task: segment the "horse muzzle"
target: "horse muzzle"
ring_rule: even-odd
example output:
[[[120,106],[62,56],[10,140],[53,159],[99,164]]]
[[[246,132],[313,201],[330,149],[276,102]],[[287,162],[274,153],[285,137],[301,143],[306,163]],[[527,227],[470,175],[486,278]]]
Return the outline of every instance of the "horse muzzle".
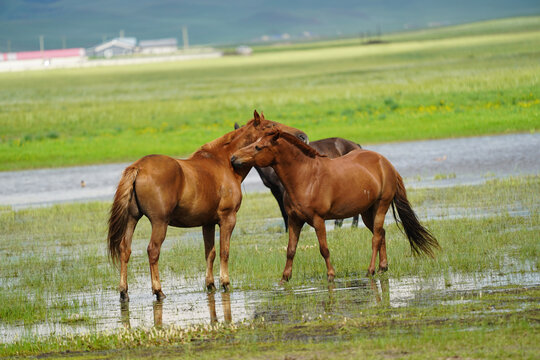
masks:
[[[238,168],[243,166],[243,162],[234,155],[232,155],[230,160],[234,168]]]

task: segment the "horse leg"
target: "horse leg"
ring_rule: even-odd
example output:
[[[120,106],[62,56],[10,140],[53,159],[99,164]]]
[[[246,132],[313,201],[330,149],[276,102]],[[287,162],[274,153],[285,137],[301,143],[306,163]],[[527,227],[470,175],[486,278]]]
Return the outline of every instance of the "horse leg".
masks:
[[[318,217],[313,219],[313,226],[315,229],[317,237],[319,242],[320,248],[320,252],[326,263],[327,271],[327,277],[329,282],[333,282],[335,275],[335,271],[333,267],[330,262],[330,255],[327,243],[326,236],[326,231],[324,219]]]
[[[359,217],[359,215],[355,215],[353,218],[352,224],[351,227],[356,228],[358,227]]]
[[[237,214],[233,213],[228,216],[222,218],[220,222],[220,281],[221,285],[225,291],[228,291],[230,286],[228,267],[229,250],[230,242],[230,238],[236,222],[236,215]]]
[[[275,198],[278,203],[282,216],[284,220],[285,227],[285,231],[287,231],[288,227],[288,216],[285,209],[283,197],[284,195],[282,190],[277,186],[274,186],[270,188],[271,192]]]
[[[206,273],[206,286],[209,291],[215,290],[214,280],[213,273],[213,266],[216,255],[215,246],[215,225],[207,225],[203,227],[203,234],[205,250],[206,266],[207,264]]]
[[[167,296],[162,292],[159,276],[158,263],[160,253],[160,249],[166,235],[168,223],[167,222],[157,221],[152,223],[152,230],[151,239],[147,249],[149,261],[153,295],[154,293],[158,301],[163,299]]]
[[[130,216],[127,224],[125,233],[123,238],[120,244],[120,283],[119,287],[120,295],[120,301],[124,302],[129,300],[128,292],[127,273],[127,266],[131,253],[131,247],[133,234],[137,223],[138,219]]]
[[[388,203],[379,202],[373,209],[373,211],[375,214],[373,222],[372,252],[372,256],[368,270],[368,276],[374,275],[375,271],[375,264],[378,252],[379,254],[379,266],[381,271],[385,271],[387,268],[386,247],[384,245],[384,249],[382,252],[381,249],[384,242],[385,244],[385,231],[383,227],[386,213],[390,204]]]
[[[304,222],[300,221],[296,219],[291,219],[289,216],[289,240],[287,250],[287,258],[285,268],[283,272],[282,279],[280,282],[282,284],[290,280],[292,276],[292,267],[295,254],[299,238],[300,233],[303,226]]]
[[[336,219],[334,224],[335,228],[341,228],[343,224],[343,221],[345,220],[341,219]]]

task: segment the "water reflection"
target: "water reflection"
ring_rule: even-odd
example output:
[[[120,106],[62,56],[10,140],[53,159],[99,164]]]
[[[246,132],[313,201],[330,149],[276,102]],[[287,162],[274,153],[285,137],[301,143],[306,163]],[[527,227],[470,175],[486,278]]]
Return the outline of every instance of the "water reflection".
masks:
[[[390,306],[390,302],[389,279],[386,277],[378,280],[381,290],[379,293],[379,286],[377,285],[377,281],[372,278],[370,280],[370,285],[374,295],[377,303],[383,306],[388,307]]]
[[[164,305],[164,301],[160,301],[154,300],[152,304],[153,325],[157,328],[163,327],[163,318],[164,306],[167,314],[167,323],[175,324],[180,319],[171,318],[171,313],[176,308],[176,304],[171,303]],[[120,302],[120,321],[124,328],[129,329],[132,327],[132,320],[135,321],[135,327],[141,320],[140,315],[130,314],[129,302]],[[223,314],[223,321],[227,323],[232,323],[231,298],[231,293],[226,292],[221,294],[221,306]],[[207,293],[207,304],[211,323],[217,323],[219,321],[216,309],[216,292]]]
[[[221,300],[224,319],[225,322],[228,323],[232,322],[231,305],[230,292],[222,292],[221,295]],[[211,323],[215,323],[219,321],[217,316],[216,309],[215,292],[209,292],[208,295],[208,307],[210,315],[210,319]]]
[[[127,329],[131,328],[130,317],[129,302],[120,302],[121,306],[120,310],[121,318],[121,322],[123,326]]]
[[[154,326],[158,328],[163,326],[163,300],[154,300],[153,303],[153,310]]]

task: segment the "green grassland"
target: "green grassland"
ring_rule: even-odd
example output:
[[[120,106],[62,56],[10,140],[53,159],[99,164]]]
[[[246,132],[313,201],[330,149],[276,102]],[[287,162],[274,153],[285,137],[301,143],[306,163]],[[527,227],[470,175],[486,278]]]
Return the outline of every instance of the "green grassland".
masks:
[[[343,40],[312,47],[282,47],[277,51],[260,51],[249,57],[227,57],[211,60],[115,67],[58,70],[0,74],[0,170],[61,166],[134,160],[149,153],[162,153],[174,156],[185,156],[201,145],[232,129],[234,122],[243,123],[250,119],[254,108],[263,110],[268,118],[303,129],[314,139],[331,136],[342,136],[362,144],[380,142],[518,132],[536,132],[540,125],[540,51],[540,16],[493,21],[461,28],[388,36],[386,44],[368,45]]]
[[[267,309],[277,308],[298,318],[296,322],[283,324],[261,320],[211,326],[142,328],[76,335],[39,338],[28,336],[0,346],[0,356],[72,351],[116,350],[112,353],[80,353],[81,357],[111,356],[152,357],[157,350],[165,357],[176,357],[180,351],[187,356],[259,356],[263,354],[276,359],[293,346],[296,356],[303,359],[309,351],[321,351],[322,357],[339,358],[356,358],[366,351],[368,357],[380,357],[384,352],[428,358],[452,354],[477,357],[533,357],[538,348],[538,306],[539,289],[522,287],[479,289],[447,295],[438,294],[430,301],[397,308],[382,304],[374,307],[354,305],[350,314],[324,311],[319,318],[305,318],[301,316],[330,301],[339,309],[348,300],[339,292],[329,299],[300,298],[286,290],[326,282],[326,272],[314,232],[307,229],[303,231],[295,261],[292,280],[285,288],[285,296],[282,300],[268,299]],[[90,326],[97,320],[87,315],[87,309],[96,307],[103,290],[112,290],[116,299],[117,271],[107,260],[105,240],[107,213],[110,203],[69,204],[14,211],[8,207],[0,208],[0,226],[3,230],[3,240],[0,244],[0,271],[3,290],[0,294],[0,325],[79,322]],[[487,184],[443,189],[421,189],[408,191],[411,202],[420,215],[435,204],[441,208],[459,209],[463,213],[481,203],[487,209],[499,210],[501,214],[495,216],[434,220],[425,222],[443,246],[436,259],[412,257],[407,241],[394,224],[387,224],[389,272],[375,277],[379,282],[417,276],[427,283],[432,279],[443,277],[447,287],[453,286],[451,278],[457,275],[506,274],[510,272],[539,274],[540,246],[536,234],[540,225],[540,176],[490,180]],[[233,292],[254,289],[275,290],[285,263],[287,236],[283,231],[278,208],[270,194],[246,194],[231,241],[230,270]],[[204,252],[202,240],[187,236],[191,232],[200,230],[170,228],[160,258],[160,268],[165,294],[175,278],[200,283],[200,292],[204,292]],[[329,233],[328,242],[338,282],[364,278],[371,251],[370,232],[366,229],[342,228]],[[129,279],[144,279],[151,297],[146,249],[150,233],[149,221],[142,219],[135,232],[132,257],[129,266]],[[517,216],[506,212],[516,204],[527,213]],[[85,293],[83,299],[69,295]],[[447,301],[454,305],[439,306]],[[72,314],[81,314],[74,321]]]

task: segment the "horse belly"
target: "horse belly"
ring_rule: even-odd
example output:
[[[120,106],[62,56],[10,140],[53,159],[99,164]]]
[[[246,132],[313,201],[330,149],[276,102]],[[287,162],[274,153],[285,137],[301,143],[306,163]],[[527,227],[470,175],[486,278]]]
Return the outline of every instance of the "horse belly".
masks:
[[[183,209],[176,209],[173,213],[169,222],[169,225],[176,227],[196,227],[211,224],[215,224],[219,221],[216,217],[216,212],[202,212],[192,213]]]
[[[218,218],[217,218],[219,202],[217,198],[213,199],[208,199],[204,197],[199,197],[183,196],[180,194],[181,198],[176,207],[172,213],[169,223],[171,226],[180,227],[195,227],[210,224],[214,224],[218,222]]]
[[[351,179],[346,186],[341,187],[333,196],[328,214],[328,219],[341,219],[355,216],[369,209],[378,198],[378,194],[379,192],[376,187],[363,181],[355,181]]]

